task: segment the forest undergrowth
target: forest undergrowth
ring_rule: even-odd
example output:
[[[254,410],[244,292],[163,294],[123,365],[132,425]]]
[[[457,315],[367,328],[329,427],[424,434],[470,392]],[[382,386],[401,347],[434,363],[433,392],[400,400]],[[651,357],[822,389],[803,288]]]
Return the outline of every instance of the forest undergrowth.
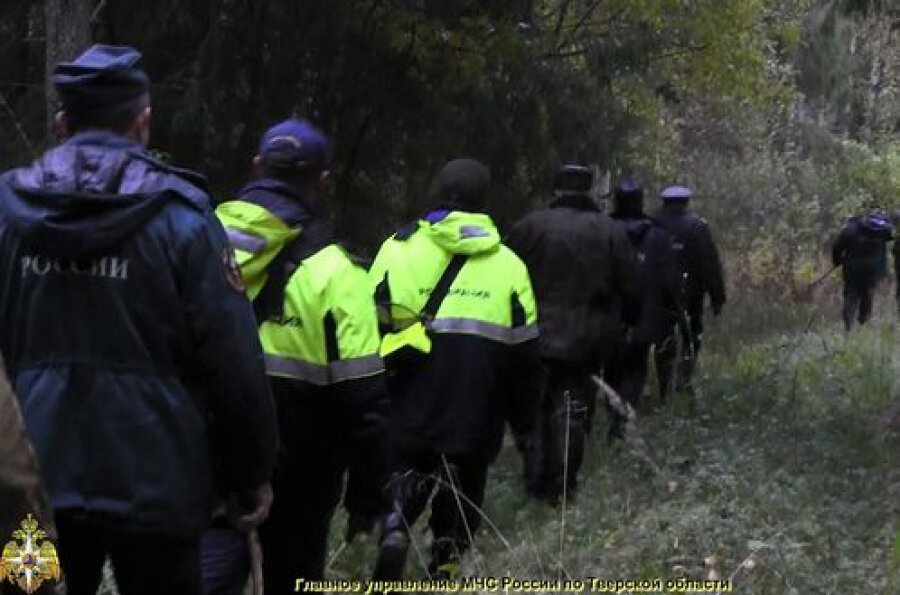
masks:
[[[900,593],[900,335],[891,297],[883,291],[877,320],[847,335],[839,325],[838,305],[832,301],[826,306],[773,305],[773,300],[747,298],[710,323],[695,392],[662,406],[655,397],[639,410],[636,426],[642,449],[606,446],[603,407],[598,407],[579,492],[562,510],[528,500],[521,488],[521,463],[509,444],[490,474],[484,513],[491,523],[482,523],[472,553],[463,560],[461,575],[557,580],[596,577],[611,579],[732,578],[735,594]],[[368,577],[375,546],[372,538],[341,548],[342,520],[335,522],[329,579]],[[408,571],[409,578],[424,578],[429,539],[420,520]]]
[[[818,306],[787,304],[754,296],[732,305],[720,319],[710,321],[694,392],[662,405],[656,397],[646,398],[636,417],[637,447],[606,445],[604,407],[598,406],[578,493],[556,508],[528,499],[521,488],[521,460],[508,443],[490,474],[481,528],[458,573],[463,576],[553,580],[568,579],[731,579],[734,594],[900,594],[900,333],[892,298],[885,289],[874,322],[846,335],[839,324],[839,307],[833,298]],[[346,516],[339,511],[334,522],[327,578],[359,580],[369,577],[375,553],[375,538],[364,535],[348,547],[341,543]],[[430,541],[424,517],[415,527],[407,574],[410,579],[424,578]],[[101,593],[116,593],[109,577]]]

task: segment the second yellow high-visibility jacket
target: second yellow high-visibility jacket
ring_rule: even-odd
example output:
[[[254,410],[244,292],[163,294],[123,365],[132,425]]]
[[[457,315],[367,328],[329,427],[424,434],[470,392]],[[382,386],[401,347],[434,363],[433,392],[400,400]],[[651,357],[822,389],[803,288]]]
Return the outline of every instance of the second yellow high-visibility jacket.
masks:
[[[496,227],[488,215],[454,210],[437,210],[384,242],[369,273],[376,288],[376,300],[396,317],[416,318],[454,255],[466,255],[466,259],[432,319],[425,321],[431,344],[423,363],[398,371],[392,394],[392,421],[407,439],[429,445],[442,453],[461,454],[481,453],[492,458],[499,448],[504,420],[509,420],[518,434],[530,433],[544,375],[537,350],[537,310],[527,270],[521,260],[501,243]],[[403,328],[404,322],[394,320],[394,328]]]

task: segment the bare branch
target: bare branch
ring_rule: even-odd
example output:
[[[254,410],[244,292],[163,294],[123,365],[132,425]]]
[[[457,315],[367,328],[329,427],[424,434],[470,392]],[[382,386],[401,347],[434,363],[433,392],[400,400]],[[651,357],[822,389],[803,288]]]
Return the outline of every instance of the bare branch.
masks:
[[[573,41],[576,35],[589,21],[593,13],[602,1],[603,0],[595,0],[588,8],[587,7],[581,17],[574,27],[571,28],[565,38],[557,44],[557,51],[560,51]],[[557,36],[560,32],[559,28],[557,30]]]
[[[16,116],[14,111],[5,98],[1,91],[0,94],[0,103],[5,109],[9,115],[20,137],[30,153],[32,157],[37,157],[37,153],[29,137],[20,122]]]
[[[100,0],[91,15],[90,20],[91,23],[95,23],[99,17],[100,14],[105,7],[108,0]]]

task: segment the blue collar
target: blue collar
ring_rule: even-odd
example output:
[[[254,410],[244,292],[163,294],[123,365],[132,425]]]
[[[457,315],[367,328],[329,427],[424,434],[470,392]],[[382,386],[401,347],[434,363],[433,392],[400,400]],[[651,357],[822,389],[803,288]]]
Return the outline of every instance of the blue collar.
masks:
[[[452,211],[449,209],[439,208],[426,213],[423,219],[429,223],[433,225],[441,221],[447,217]]]
[[[90,145],[96,145],[113,148],[135,148],[144,151],[145,149],[142,145],[115,132],[104,130],[87,130],[76,134],[66,140],[64,144],[77,146]]]

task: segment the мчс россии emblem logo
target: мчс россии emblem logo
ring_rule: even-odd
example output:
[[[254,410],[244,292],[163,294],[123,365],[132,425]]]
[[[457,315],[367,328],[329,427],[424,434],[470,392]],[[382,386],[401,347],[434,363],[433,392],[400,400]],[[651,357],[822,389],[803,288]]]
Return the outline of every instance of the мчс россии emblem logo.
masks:
[[[21,528],[12,533],[12,539],[3,548],[0,558],[0,583],[8,580],[29,594],[34,593],[46,581],[60,579],[60,567],[56,549],[50,541],[46,540],[47,533],[39,528],[38,522],[30,514],[20,524]]]

